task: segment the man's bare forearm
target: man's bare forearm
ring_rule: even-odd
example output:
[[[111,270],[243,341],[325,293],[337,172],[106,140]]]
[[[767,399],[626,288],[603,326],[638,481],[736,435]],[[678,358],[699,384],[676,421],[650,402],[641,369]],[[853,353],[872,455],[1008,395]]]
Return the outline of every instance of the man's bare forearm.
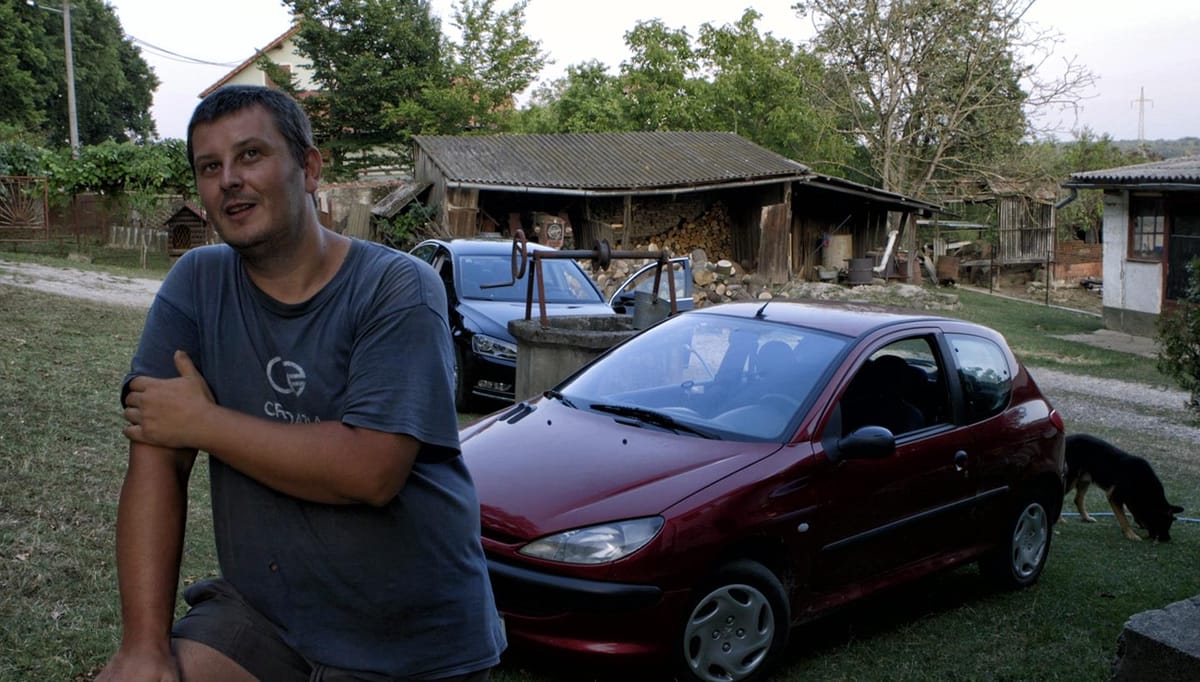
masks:
[[[122,649],[144,651],[154,649],[168,652],[185,526],[187,502],[187,483],[195,457],[194,451],[169,449],[135,442],[130,445],[129,464],[119,501],[117,524],[117,561],[124,630]]]
[[[348,426],[338,422],[286,424],[244,414],[214,405],[204,411],[204,426],[196,430],[194,445],[246,475],[278,491],[306,500],[329,504],[385,504],[403,488],[419,449],[419,443],[411,437]]]

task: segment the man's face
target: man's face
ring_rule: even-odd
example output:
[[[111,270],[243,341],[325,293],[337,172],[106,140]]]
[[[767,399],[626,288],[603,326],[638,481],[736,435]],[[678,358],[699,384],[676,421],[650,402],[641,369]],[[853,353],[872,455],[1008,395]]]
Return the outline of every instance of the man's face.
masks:
[[[194,167],[199,195],[209,217],[222,239],[237,250],[249,254],[258,249],[269,249],[270,245],[304,229],[305,203],[310,201],[309,194],[316,190],[319,171],[319,156],[311,149],[305,167],[296,164],[285,139],[279,132],[269,112],[261,106],[252,106],[195,127],[192,134]]]

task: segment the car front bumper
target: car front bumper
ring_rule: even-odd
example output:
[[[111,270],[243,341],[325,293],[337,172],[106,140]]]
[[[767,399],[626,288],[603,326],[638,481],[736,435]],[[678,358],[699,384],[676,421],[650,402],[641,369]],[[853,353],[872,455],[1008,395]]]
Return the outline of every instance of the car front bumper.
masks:
[[[688,591],[665,591],[658,586],[601,581],[554,575],[489,559],[489,571],[498,607],[504,617],[508,636],[513,643],[552,650],[561,654],[573,654],[610,659],[662,660],[668,653],[676,635],[682,626],[681,619],[688,597]]]

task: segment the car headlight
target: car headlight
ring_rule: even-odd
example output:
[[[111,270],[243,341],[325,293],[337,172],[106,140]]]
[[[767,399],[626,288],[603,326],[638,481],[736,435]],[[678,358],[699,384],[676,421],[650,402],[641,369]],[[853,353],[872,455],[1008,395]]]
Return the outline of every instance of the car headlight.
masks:
[[[515,362],[517,357],[517,348],[515,344],[482,334],[475,334],[472,338],[472,350],[476,354]]]
[[[548,560],[574,564],[600,564],[618,560],[640,549],[655,537],[664,524],[664,520],[658,516],[616,522],[567,531],[535,540],[521,548],[518,552],[524,555]]]

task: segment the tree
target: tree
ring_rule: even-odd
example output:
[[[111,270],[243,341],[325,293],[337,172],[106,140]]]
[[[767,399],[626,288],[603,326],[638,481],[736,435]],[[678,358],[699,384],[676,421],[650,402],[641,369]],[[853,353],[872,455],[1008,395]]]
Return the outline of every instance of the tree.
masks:
[[[690,37],[685,29],[669,29],[659,19],[637,23],[633,29],[625,33],[625,43],[632,53],[631,58],[622,64],[620,70],[625,116],[637,130],[694,130],[703,113],[695,105],[703,100],[698,96],[708,84],[697,77],[699,67],[698,58]]]
[[[450,99],[456,100],[461,113],[450,119],[461,121],[466,128],[491,131],[508,128],[513,110],[515,96],[530,85],[546,63],[546,57],[540,48],[540,43],[524,34],[524,13],[529,0],[521,0],[505,11],[496,12],[494,0],[462,0],[454,5],[451,25],[461,33],[460,42],[450,41],[451,68]]]
[[[350,177],[362,169],[387,165],[408,165],[411,135],[436,127],[439,121],[428,100],[430,93],[445,90],[448,81],[439,21],[432,15],[427,0],[287,0],[299,21],[300,29],[296,37],[297,49],[310,60],[318,91],[302,101],[311,119],[318,142],[332,157],[327,173],[334,178]]]
[[[801,16],[812,16],[818,32],[812,44],[828,69],[820,87],[830,105],[837,108],[840,129],[865,147],[875,181],[884,189],[921,197],[935,179],[965,175],[987,175],[992,162],[1015,150],[1024,136],[1035,131],[1027,113],[1075,103],[1095,77],[1070,61],[1063,75],[1048,79],[1039,75],[1036,61],[1051,53],[1058,37],[1025,24],[1021,19],[1033,0],[804,0],[792,6]]]
[[[157,133],[149,110],[158,81],[130,39],[126,38],[113,8],[100,0],[72,0],[72,34],[79,134],[81,144],[146,139]],[[52,146],[67,146],[69,135],[66,70],[62,15],[24,4],[8,3],[0,6],[0,85],[5,91],[5,106],[0,107],[0,122],[37,135]]]
[[[609,74],[602,63],[594,61],[568,67],[567,76],[536,89],[530,106],[522,114],[522,129],[531,132],[594,132],[660,130],[729,130],[789,158],[843,169],[854,151],[851,143],[837,134],[831,122],[832,112],[823,108],[809,82],[819,79],[823,66],[819,61],[786,40],[758,33],[757,23],[761,15],[748,9],[736,24],[719,27],[704,23],[696,40],[683,29],[671,29],[658,20],[640,22],[624,36],[632,56],[620,66],[619,75]]]
[[[607,72],[606,66],[597,59],[568,67],[566,76],[535,88],[530,104],[518,117],[519,129],[528,133],[620,132],[634,129],[626,120],[622,105],[623,97],[620,81]]]
[[[704,90],[706,100],[701,128],[712,130],[730,130],[780,154],[833,172],[844,169],[853,151],[849,140],[837,134],[831,111],[822,109],[810,84],[821,77],[822,65],[815,57],[799,49],[789,41],[759,32],[756,25],[762,15],[748,8],[737,23],[720,27],[704,24],[700,30],[698,55],[703,69],[710,74],[710,86]]]

